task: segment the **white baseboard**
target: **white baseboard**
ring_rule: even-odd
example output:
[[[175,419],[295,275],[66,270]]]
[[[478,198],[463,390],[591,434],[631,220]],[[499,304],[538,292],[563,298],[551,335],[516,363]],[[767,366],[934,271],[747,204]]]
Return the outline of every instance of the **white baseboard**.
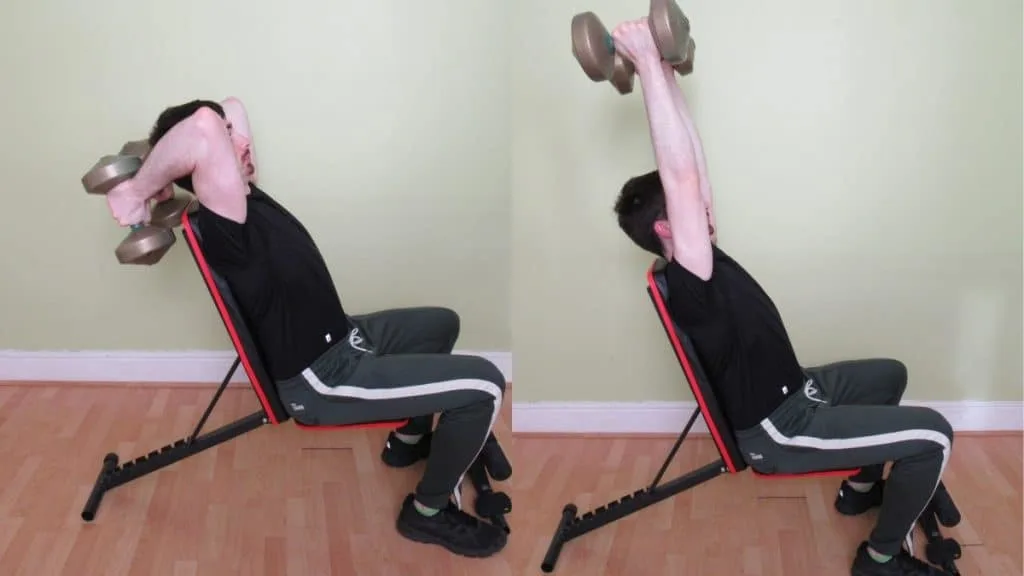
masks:
[[[183,383],[216,383],[222,380],[236,357],[234,351],[211,351],[207,350],[187,351],[34,351],[0,350],[0,381],[36,382],[41,381],[78,382]],[[508,352],[454,350],[454,353],[480,356],[494,363],[505,376],[507,381],[512,381],[512,354]],[[249,379],[240,367],[235,373],[232,382],[247,383]]]
[[[695,402],[539,402],[535,403],[512,403],[512,429],[514,433],[620,434],[679,434],[696,406]],[[908,401],[904,404],[931,407],[944,415],[957,432],[994,431],[1024,431],[1024,403],[1013,401],[944,401],[926,402]],[[697,434],[706,434],[708,430],[702,418],[698,417],[690,431]]]

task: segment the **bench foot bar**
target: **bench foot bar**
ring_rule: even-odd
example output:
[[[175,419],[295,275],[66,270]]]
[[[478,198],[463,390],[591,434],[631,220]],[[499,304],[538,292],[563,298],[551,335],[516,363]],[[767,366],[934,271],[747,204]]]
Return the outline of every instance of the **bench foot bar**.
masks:
[[[188,436],[123,464],[119,464],[119,457],[114,453],[105,454],[97,479],[81,513],[82,519],[87,522],[92,521],[106,492],[121,485],[151,473],[250,431],[268,422],[265,414],[262,410],[205,434],[198,435],[240,364],[240,357],[236,357],[223,379],[192,433]]]
[[[117,454],[109,453],[104,457],[100,472],[90,495],[80,515],[84,521],[91,522],[95,517],[98,508],[106,492],[117,487],[168,466],[246,433],[263,425],[268,421],[262,410],[195,438],[183,438],[150,453],[119,465]]]
[[[563,509],[562,516],[541,567],[543,572],[548,573],[553,571],[564,544],[583,535],[669,498],[721,475],[726,469],[723,460],[719,460],[662,484],[642,489],[579,516],[575,505],[569,504]]]

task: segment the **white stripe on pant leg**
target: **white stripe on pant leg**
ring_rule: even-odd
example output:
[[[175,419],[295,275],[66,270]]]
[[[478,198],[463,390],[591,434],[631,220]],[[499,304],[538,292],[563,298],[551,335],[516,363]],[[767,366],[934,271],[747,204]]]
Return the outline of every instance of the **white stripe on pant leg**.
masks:
[[[494,426],[500,410],[502,400],[500,393],[498,397],[494,399],[494,409],[491,420],[486,433],[483,438],[483,441],[473,457],[470,461],[469,467],[466,468],[460,476],[453,491],[453,495],[456,501],[456,505],[459,510],[462,510],[461,488],[466,473],[479,456]]]
[[[318,394],[330,397],[346,397],[370,400],[413,398],[449,392],[474,390],[487,393],[494,398],[494,408],[488,429],[479,448],[470,462],[470,466],[476,460],[493,428],[499,413],[503,397],[502,388],[488,380],[470,378],[446,380],[403,387],[385,388],[366,388],[347,385],[332,387],[325,385],[311,369],[307,368],[302,373],[303,377]],[[461,485],[468,468],[459,477],[453,492],[457,506],[461,511]]]
[[[446,380],[409,386],[389,388],[367,388],[345,385],[331,387],[324,384],[312,370],[308,368],[302,371],[303,376],[316,392],[324,396],[333,397],[344,397],[371,400],[411,398],[456,391],[471,390],[476,390],[488,393],[500,401],[503,393],[498,386],[487,380],[470,378]]]
[[[913,555],[914,551],[913,542],[913,536],[916,525],[916,521],[927,508],[934,496],[946,468],[950,451],[950,445],[948,439],[944,447],[942,461],[936,482],[928,498],[925,503],[925,507],[915,516],[915,522],[912,523],[904,540],[909,554]],[[940,433],[944,439],[946,436]]]
[[[760,424],[773,441],[779,445],[824,450],[843,450],[874,447],[904,442],[921,440],[934,442],[942,446],[942,460],[936,482],[922,510],[918,512],[904,539],[909,553],[913,554],[913,532],[916,525],[916,521],[925,510],[932,499],[947,465],[951,448],[951,441],[946,435],[939,431],[927,429],[910,429],[899,431],[858,437],[827,439],[804,436],[787,437],[780,432],[767,417]]]

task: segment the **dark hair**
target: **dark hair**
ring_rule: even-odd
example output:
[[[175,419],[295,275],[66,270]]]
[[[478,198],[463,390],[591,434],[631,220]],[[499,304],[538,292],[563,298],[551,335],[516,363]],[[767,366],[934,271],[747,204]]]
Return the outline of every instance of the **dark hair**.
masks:
[[[227,117],[223,107],[215,101],[198,99],[185,103],[167,108],[160,114],[149,134],[148,140],[151,150],[159,140],[177,124],[191,116],[201,108],[207,107],[213,110],[223,118]],[[178,186],[190,192],[194,192],[191,176],[187,175],[173,182]]]
[[[618,224],[628,237],[641,248],[657,256],[663,256],[663,246],[660,239],[654,230],[655,221],[666,218],[665,197],[659,173],[655,170],[642,175],[630,178],[623,186],[614,208],[618,218]]]

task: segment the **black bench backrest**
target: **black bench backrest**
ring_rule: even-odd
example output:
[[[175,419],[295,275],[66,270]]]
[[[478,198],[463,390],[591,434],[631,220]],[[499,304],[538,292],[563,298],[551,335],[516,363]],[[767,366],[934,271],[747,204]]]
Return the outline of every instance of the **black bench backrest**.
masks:
[[[648,272],[648,292],[655,307],[701,412],[704,420],[729,471],[733,473],[744,470],[747,466],[739,451],[732,429],[717,400],[711,384],[702,368],[691,340],[672,318],[667,307],[669,296],[664,270],[667,262],[659,258],[653,263]]]
[[[188,245],[232,342],[240,361],[270,423],[275,424],[287,421],[290,417],[283,407],[274,385],[261,359],[258,343],[249,329],[227,282],[207,262],[202,249],[202,234],[199,228],[195,213],[186,212],[182,218],[182,229]]]

